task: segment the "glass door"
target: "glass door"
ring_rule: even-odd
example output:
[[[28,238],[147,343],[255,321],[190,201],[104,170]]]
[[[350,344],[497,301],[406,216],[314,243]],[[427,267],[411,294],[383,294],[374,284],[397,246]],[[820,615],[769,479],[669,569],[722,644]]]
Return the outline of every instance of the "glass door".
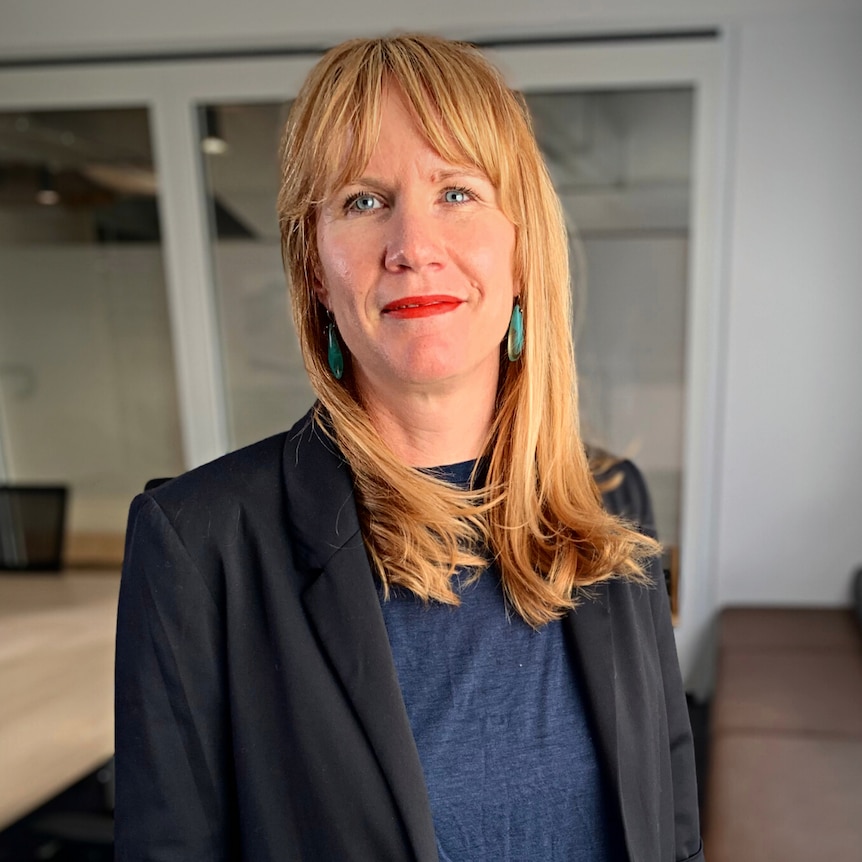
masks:
[[[582,429],[585,440],[598,455],[632,459],[644,474],[651,492],[673,611],[677,614],[685,401],[685,361],[694,90],[689,88],[532,91],[526,94],[536,132],[568,219],[573,276],[574,324]]]
[[[229,446],[236,449],[291,426],[313,404],[314,396],[307,379],[289,309],[287,287],[282,266],[276,208],[279,180],[278,147],[290,102],[205,104],[199,111],[200,150],[205,170],[205,198],[208,206],[215,293],[224,371]]]
[[[653,500],[677,617],[676,639],[688,687],[704,691],[709,681],[709,630],[714,607],[712,582],[717,433],[723,333],[720,276],[717,263],[721,246],[721,157],[725,124],[723,50],[720,39],[698,41],[566,46],[523,46],[494,52],[494,57],[530,104],[538,135],[569,219],[575,307],[574,325],[585,436],[617,456],[631,457],[645,474]]]
[[[153,476],[173,476],[184,468],[162,252],[162,233],[157,203],[158,181],[152,154],[148,111],[142,107],[101,109],[7,111],[0,114],[0,390],[5,481],[14,485],[63,485],[69,490],[66,554],[72,562],[120,562],[128,502]]]

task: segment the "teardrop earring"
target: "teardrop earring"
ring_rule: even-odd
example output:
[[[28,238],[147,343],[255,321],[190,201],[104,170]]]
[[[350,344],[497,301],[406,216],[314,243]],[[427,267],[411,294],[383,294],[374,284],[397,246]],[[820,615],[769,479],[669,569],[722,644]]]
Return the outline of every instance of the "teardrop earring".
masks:
[[[331,318],[331,314],[327,312],[330,318],[326,328],[327,343],[328,349],[328,361],[329,367],[334,377],[338,380],[342,378],[344,370],[344,360],[340,344],[338,339],[337,330],[334,322]]]
[[[511,362],[515,362],[521,357],[524,346],[524,334],[523,315],[520,305],[520,300],[518,296],[515,301],[510,320],[507,342],[507,350],[508,358]]]

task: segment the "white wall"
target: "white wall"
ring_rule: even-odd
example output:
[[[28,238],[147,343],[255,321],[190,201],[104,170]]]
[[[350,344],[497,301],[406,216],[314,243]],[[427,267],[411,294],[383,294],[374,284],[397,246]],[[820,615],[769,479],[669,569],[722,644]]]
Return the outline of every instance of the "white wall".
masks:
[[[729,307],[726,402],[717,577],[719,603],[839,604],[848,601],[850,568],[862,563],[862,153],[862,14],[758,20],[743,27],[740,49],[728,275]]]
[[[726,288],[724,417],[716,453],[721,482],[713,491],[719,536],[713,576],[716,605],[739,602],[839,604],[846,600],[849,568],[862,561],[862,382],[862,158],[862,0],[543,0],[530,4],[507,0],[486,6],[446,0],[434,4],[380,0],[359,4],[321,0],[230,2],[154,0],[144,5],[106,0],[59,4],[50,0],[5,0],[0,29],[0,59],[7,58],[323,43],[359,33],[422,28],[471,37],[677,28],[698,25],[728,25],[734,48],[730,60],[731,127],[728,150],[726,235],[720,258]]]

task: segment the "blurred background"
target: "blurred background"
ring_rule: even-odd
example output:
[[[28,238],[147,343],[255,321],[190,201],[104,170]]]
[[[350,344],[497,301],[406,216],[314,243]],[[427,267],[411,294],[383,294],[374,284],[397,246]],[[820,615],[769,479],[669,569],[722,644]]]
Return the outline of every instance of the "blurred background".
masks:
[[[289,318],[275,212],[278,142],[291,99],[322,50],[346,37],[424,29],[478,42],[524,94],[569,221],[579,382],[586,439],[637,462],[647,477],[656,508],[680,656],[695,722],[713,859],[821,858],[803,854],[793,828],[817,835],[809,799],[782,801],[763,778],[777,761],[803,763],[828,814],[830,840],[850,840],[862,794],[845,770],[862,766],[862,651],[850,615],[852,571],[862,563],[862,338],[862,0],[659,0],[462,4],[299,2],[150,2],[3,0],[0,15],[0,571],[0,831],[0,859],[110,858],[112,642],[125,519],[130,500],[150,478],[171,476],[291,425],[313,401]],[[763,755],[771,731],[845,743],[814,762],[795,749]],[[764,799],[786,836],[777,856],[745,849],[765,815],[748,798]],[[758,752],[732,746],[754,728]],[[742,814],[730,803],[735,792],[747,800]],[[823,710],[846,717],[822,726]],[[733,616],[739,606],[769,614]],[[720,749],[724,765],[705,774]],[[804,698],[806,671],[817,691]],[[752,775],[739,770],[765,756]]]

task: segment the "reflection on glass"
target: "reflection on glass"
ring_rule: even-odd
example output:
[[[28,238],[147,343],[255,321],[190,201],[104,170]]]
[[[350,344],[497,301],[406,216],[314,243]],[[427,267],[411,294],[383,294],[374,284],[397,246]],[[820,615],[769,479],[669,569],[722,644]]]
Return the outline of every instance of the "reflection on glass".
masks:
[[[87,545],[88,537],[105,537],[116,560],[117,536],[121,538],[130,499],[151,477],[175,475],[182,470],[180,433],[156,203],[157,182],[152,161],[147,113],[141,109],[0,113],[0,256],[3,276],[0,280],[0,438],[8,482],[66,484],[71,488],[70,551]]]
[[[535,93],[527,95],[538,137],[571,226],[576,341],[582,421],[586,438],[615,454],[632,457],[645,473],[653,498],[660,538],[668,550],[666,566],[674,569],[679,536],[681,483],[683,466],[684,372],[693,94],[690,89]]]
[[[314,398],[306,376],[290,315],[287,290],[282,265],[275,202],[279,185],[278,146],[289,105],[260,104],[256,105],[208,105],[200,111],[201,145],[206,171],[217,293],[232,447],[239,447],[287,428],[312,405]]]

